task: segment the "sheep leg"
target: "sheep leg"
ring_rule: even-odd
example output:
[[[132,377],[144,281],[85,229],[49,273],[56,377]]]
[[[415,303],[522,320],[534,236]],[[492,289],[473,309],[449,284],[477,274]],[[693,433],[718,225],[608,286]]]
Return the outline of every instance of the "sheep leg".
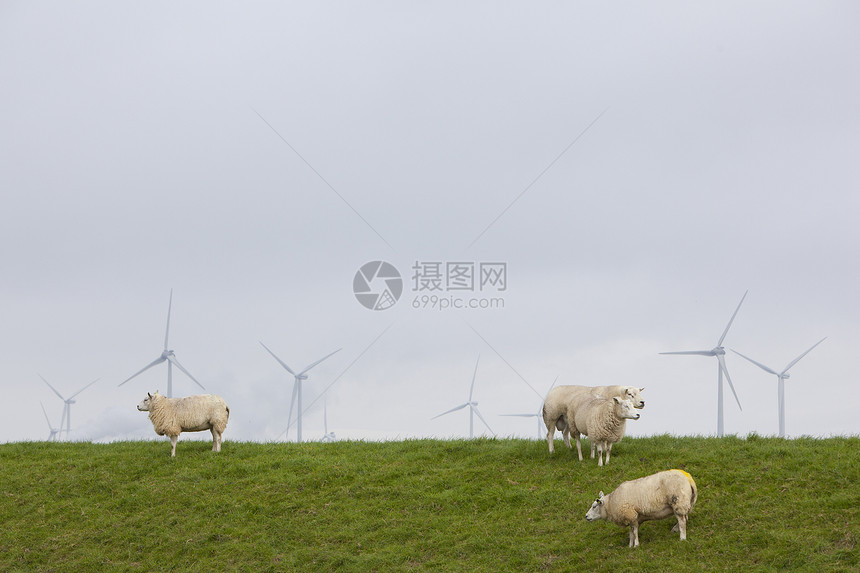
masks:
[[[221,438],[220,434],[214,427],[211,428],[211,432],[213,440],[213,444],[212,451],[215,452],[220,452]]]
[[[554,452],[554,441],[555,425],[553,424],[549,426],[548,425],[547,440],[550,455]]]
[[[612,443],[611,442],[607,444],[606,449],[606,458],[605,463],[608,464],[610,457],[612,447]]]
[[[572,448],[570,441],[570,436],[571,432],[569,426],[565,426],[563,433],[565,444],[568,448]]]
[[[583,459],[581,448],[581,435],[579,431],[576,431],[574,435],[576,444],[579,461],[582,461]]]
[[[678,522],[675,529],[674,527],[672,531],[676,530],[680,531],[680,540],[686,540],[686,529],[687,515],[676,514]]]
[[[603,442],[599,441],[598,440],[597,445],[598,466],[603,466],[604,464],[603,459],[603,455],[604,447]],[[607,460],[608,462],[608,457]]]
[[[595,458],[595,445],[594,441],[591,441],[590,456],[591,460]]]
[[[171,443],[171,457],[175,457],[175,454],[176,444],[178,440],[178,435],[172,435],[171,437],[170,435]]]
[[[638,521],[636,521],[631,524],[630,529],[630,538],[629,547],[634,548],[639,546],[638,531]]]

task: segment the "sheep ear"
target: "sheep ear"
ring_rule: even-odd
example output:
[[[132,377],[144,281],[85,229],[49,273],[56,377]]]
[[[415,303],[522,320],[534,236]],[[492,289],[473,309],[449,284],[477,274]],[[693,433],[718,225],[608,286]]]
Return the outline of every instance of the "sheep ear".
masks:
[[[598,496],[598,500],[601,501],[605,496],[604,492],[602,491],[600,491]]]
[[[148,397],[151,398],[152,398],[152,394],[150,393],[148,393]]]
[[[642,390],[643,392],[645,388],[643,387],[642,387],[639,389],[641,393]]]
[[[616,404],[620,404],[621,403],[621,399],[618,397],[617,396],[613,397],[613,399]]]

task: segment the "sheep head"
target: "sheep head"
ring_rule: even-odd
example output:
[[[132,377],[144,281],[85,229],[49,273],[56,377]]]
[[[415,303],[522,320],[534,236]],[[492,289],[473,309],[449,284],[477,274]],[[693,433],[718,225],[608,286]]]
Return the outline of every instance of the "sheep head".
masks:
[[[604,507],[605,495],[603,491],[600,491],[598,498],[592,504],[585,517],[589,521],[604,519],[605,511]]]
[[[140,411],[149,411],[151,403],[154,399],[161,398],[161,395],[156,390],[155,394],[148,393],[146,398],[137,405],[137,409]]]
[[[641,392],[644,391],[644,387],[639,388],[632,386],[627,386],[625,389],[625,399],[629,400],[633,403],[635,408],[640,409],[644,408],[645,402],[641,395]]]
[[[634,403],[628,399],[621,399],[616,396],[613,398],[615,405],[615,412],[618,417],[622,419],[630,419],[637,420],[640,418],[640,414],[635,411]]]

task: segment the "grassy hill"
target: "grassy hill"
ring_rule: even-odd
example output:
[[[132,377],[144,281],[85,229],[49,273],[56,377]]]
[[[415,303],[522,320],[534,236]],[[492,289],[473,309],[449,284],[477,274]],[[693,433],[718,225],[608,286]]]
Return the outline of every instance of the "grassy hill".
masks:
[[[592,459],[581,462],[558,440],[552,457],[543,442],[516,439],[426,440],[380,443],[357,442],[278,444],[224,442],[221,454],[213,454],[205,442],[180,441],[175,459],[169,458],[169,442],[127,442],[110,444],[30,442],[0,445],[0,571],[318,571],[322,570],[373,571],[429,570],[444,571],[683,571],[860,570],[860,438],[794,439],[763,438],[753,434],[745,438],[656,437],[628,438],[615,446],[610,464],[600,469]],[[621,481],[675,467],[689,471],[698,482],[699,500],[689,522],[687,543],[670,532],[674,519],[647,523],[640,528],[640,549],[627,549],[628,530],[611,524],[585,522],[584,515],[599,490],[612,491]]]

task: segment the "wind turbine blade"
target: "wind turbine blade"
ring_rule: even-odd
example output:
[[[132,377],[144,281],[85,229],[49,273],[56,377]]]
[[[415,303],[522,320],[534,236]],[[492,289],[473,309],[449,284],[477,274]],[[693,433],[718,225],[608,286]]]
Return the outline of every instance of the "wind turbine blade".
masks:
[[[44,416],[49,427],[53,432],[53,428],[45,409],[43,405],[40,400],[40,405],[43,411]]]
[[[279,358],[264,344],[260,342],[264,349],[268,351],[276,360],[276,361],[292,375],[297,376],[295,372]]]
[[[784,368],[782,374],[784,374],[794,365],[807,354],[827,338],[825,337],[818,342],[806,351],[792,361]]]
[[[717,356],[720,368],[725,376],[729,384],[729,386],[736,400],[740,410],[742,411],[742,407],[734,387],[726,366],[725,361],[724,355],[719,355]]]
[[[694,351],[682,351],[664,352],[658,353],[664,355],[696,355],[709,356],[713,356],[716,354],[711,350],[698,350]]]
[[[731,351],[754,364],[758,366],[762,369],[769,373],[779,376],[779,373],[768,367],[732,349]]]
[[[170,355],[167,359],[181,371],[191,379],[199,386],[205,391],[205,387],[184,368],[178,361],[174,356]]]
[[[748,293],[748,289],[743,296],[728,324],[722,334],[716,346],[718,347],[722,346],[723,341],[727,334],[744,300]]]
[[[69,397],[69,399],[73,398],[87,388],[99,381],[102,378],[98,378],[88,384],[75,393]]]
[[[159,358],[150,363],[118,385],[119,386],[123,385],[140,374],[152,367],[157,365],[165,361],[167,359],[163,356],[160,356]]]
[[[435,419],[442,416],[447,414],[464,408],[470,405],[468,404],[470,403],[465,403],[456,407],[446,411],[430,419]]]
[[[479,411],[476,406],[472,405],[470,405],[472,410],[479,418],[485,425],[490,431],[494,436],[495,434],[488,424]]]
[[[65,401],[66,399],[48,382],[45,378],[40,375],[42,374],[38,374],[41,379],[48,385],[61,400]]]
[[[306,373],[315,366],[319,364],[342,349],[338,349],[313,363],[300,372],[299,375],[300,376]]]
[[[170,321],[170,317],[172,305],[172,294],[173,290],[171,287],[170,295],[168,312],[167,317],[167,323],[165,337],[164,346],[164,350],[168,350],[168,341]]]
[[[475,383],[477,370],[479,361],[480,360],[480,356],[479,354],[476,364],[470,388],[469,398],[469,402],[471,402]]]
[[[537,417],[538,415],[534,413],[530,413],[532,414],[500,414],[500,416],[517,417]]]
[[[560,376],[556,376],[554,380],[547,393],[554,387],[559,377]]]

